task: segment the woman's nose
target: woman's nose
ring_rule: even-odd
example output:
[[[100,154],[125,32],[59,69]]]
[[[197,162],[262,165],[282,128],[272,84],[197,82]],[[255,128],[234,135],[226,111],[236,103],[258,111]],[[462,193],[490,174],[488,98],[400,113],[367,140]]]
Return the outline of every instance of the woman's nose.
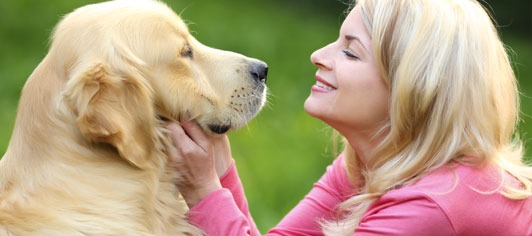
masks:
[[[313,64],[319,68],[328,69],[332,68],[331,65],[330,61],[327,57],[327,50],[330,46],[330,44],[320,49],[319,49],[312,53],[310,59]]]

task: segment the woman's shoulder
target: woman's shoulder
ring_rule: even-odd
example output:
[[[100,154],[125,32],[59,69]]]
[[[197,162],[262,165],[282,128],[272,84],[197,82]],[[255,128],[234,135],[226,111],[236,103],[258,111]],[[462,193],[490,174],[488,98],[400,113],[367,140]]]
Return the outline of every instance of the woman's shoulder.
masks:
[[[452,163],[430,172],[418,181],[411,185],[393,190],[387,193],[374,203],[373,207],[383,204],[411,204],[422,217],[425,211],[435,213],[441,212],[445,215],[458,235],[521,235],[525,232],[532,236],[532,198],[521,200],[513,200],[505,197],[500,192],[504,185],[509,184],[513,186],[518,186],[515,178],[493,166],[475,167],[458,163]]]

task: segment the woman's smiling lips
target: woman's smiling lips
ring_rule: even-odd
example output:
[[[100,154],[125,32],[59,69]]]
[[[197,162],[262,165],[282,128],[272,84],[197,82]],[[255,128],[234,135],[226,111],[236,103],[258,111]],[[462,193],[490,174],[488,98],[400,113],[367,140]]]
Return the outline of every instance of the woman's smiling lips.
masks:
[[[326,81],[319,76],[317,75],[315,76],[316,80],[316,84],[312,86],[312,91],[317,92],[325,93],[330,92],[336,90],[336,88]]]

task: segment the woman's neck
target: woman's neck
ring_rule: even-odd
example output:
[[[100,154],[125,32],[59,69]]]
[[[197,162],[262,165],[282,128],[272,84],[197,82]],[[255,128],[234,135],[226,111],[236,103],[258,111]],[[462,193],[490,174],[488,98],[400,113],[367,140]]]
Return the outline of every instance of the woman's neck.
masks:
[[[355,152],[358,158],[364,166],[368,161],[372,159],[378,146],[386,136],[386,132],[379,132],[379,129],[369,129],[365,130],[353,130],[345,132],[339,131],[347,140]]]

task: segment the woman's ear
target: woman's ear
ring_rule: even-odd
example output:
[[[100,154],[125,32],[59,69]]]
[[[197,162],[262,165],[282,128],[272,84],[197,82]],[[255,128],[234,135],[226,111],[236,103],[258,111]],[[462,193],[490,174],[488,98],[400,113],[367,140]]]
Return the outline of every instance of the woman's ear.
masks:
[[[68,82],[64,93],[67,100],[77,116],[77,124],[84,138],[91,142],[102,142],[111,144],[117,149],[121,157],[137,167],[143,169],[148,167],[155,147],[154,137],[155,133],[155,119],[149,89],[136,78],[125,78],[109,73],[104,63],[96,63],[83,69]]]

